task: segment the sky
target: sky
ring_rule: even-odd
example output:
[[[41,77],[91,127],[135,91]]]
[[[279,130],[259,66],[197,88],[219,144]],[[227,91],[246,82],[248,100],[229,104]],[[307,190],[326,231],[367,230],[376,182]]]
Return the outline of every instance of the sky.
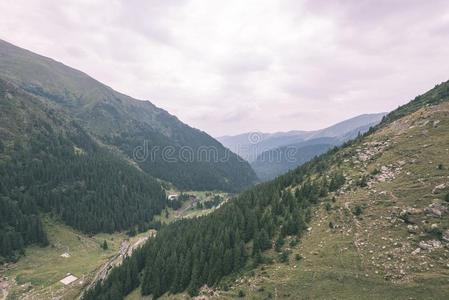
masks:
[[[1,0],[0,38],[19,46],[60,61],[84,72],[119,91],[139,99],[148,100],[175,115],[188,124],[216,136],[255,131],[269,132],[319,129],[360,114],[390,111],[430,89],[436,84],[449,79],[449,0],[339,0],[120,0],[40,0]]]

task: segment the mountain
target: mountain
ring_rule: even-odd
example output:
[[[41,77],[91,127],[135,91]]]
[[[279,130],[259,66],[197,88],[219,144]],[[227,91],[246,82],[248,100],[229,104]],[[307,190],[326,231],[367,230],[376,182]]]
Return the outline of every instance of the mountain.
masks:
[[[324,153],[331,148],[342,144],[357,137],[357,136],[366,132],[372,127],[379,123],[386,114],[375,114],[371,115],[363,115],[343,122],[331,127],[321,130],[306,137],[303,141],[296,143],[268,150],[261,153],[251,165],[260,180],[265,181],[270,180],[293,169],[310,160],[316,156]]]
[[[240,297],[251,299],[279,298],[398,299],[448,298],[447,248],[449,244],[449,190],[447,157],[449,146],[449,82],[445,82],[389,114],[376,126],[364,135],[328,152],[273,180],[251,188],[209,215],[196,219],[178,221],[161,229],[155,238],[150,240],[121,266],[113,271],[108,279],[88,292],[84,299],[108,299],[115,296],[118,300],[140,286],[142,295],[151,295],[156,298],[186,291],[191,295],[203,294],[225,299]]]
[[[262,133],[247,133],[235,136],[227,136],[218,138],[224,145],[236,153],[249,160],[253,169],[260,180],[265,181],[270,180],[299,166],[316,156],[321,154],[333,147],[338,146],[368,131],[370,127],[374,126],[380,122],[387,113],[381,113],[377,114],[364,114],[336,124],[327,128],[315,131],[300,131],[280,132],[272,134]]]
[[[321,138],[286,146],[275,149],[266,151],[259,155],[255,161],[250,164],[261,181],[268,181],[297,167],[303,164],[317,156],[326,152],[333,147],[341,143],[337,138]]]
[[[271,133],[251,132],[233,136],[223,136],[217,138],[223,145],[249,162],[254,162],[263,152],[279,148],[290,145],[298,144],[305,141],[322,138],[338,138],[343,139],[347,136],[346,141],[351,137],[356,137],[359,132],[365,132],[365,129],[375,125],[380,122],[387,113],[380,113],[376,114],[365,114],[344,121],[324,129],[313,131],[295,131]]]
[[[33,53],[0,40],[0,78],[13,83],[28,93],[51,102],[71,116],[85,130],[95,139],[138,164],[141,169],[151,176],[170,182],[181,189],[238,191],[250,185],[257,179],[250,166],[236,155],[224,148],[221,144],[204,132],[190,127],[165,111],[157,107],[150,102],[137,100],[116,91],[81,72],[48,58]]]
[[[23,252],[24,247],[31,244],[47,245],[47,238],[42,226],[41,217],[42,213],[49,214],[86,233],[109,232],[119,231],[138,225],[142,228],[147,228],[154,215],[159,214],[165,206],[166,200],[165,193],[157,181],[99,143],[68,115],[49,101],[32,95],[11,83],[0,79],[0,262],[14,260]]]
[[[250,166],[205,133],[187,126],[171,115],[147,101],[139,101],[117,92],[82,73],[57,62],[22,49],[0,40],[0,262],[16,260],[24,251],[24,247],[32,244],[47,245],[47,237],[42,225],[42,215],[49,215],[87,234],[121,231],[134,228],[142,231],[154,226],[153,217],[166,207],[166,195],[159,179],[171,182],[181,189],[213,189],[237,191],[253,183],[256,178]]]

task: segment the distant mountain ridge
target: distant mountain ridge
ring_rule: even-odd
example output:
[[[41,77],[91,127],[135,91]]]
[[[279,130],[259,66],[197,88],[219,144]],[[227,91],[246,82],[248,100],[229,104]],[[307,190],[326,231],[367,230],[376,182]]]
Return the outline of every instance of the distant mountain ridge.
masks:
[[[364,114],[338,123],[329,127],[320,130],[310,131],[293,130],[286,132],[267,133],[259,132],[249,132],[237,135],[231,136],[230,135],[218,137],[217,138],[223,145],[243,158],[251,163],[256,160],[259,155],[266,151],[289,145],[300,143],[304,141],[326,137],[339,138],[346,135],[356,137],[359,131],[364,132],[368,128],[380,122],[387,113],[377,113],[373,114]]]
[[[333,147],[355,138],[360,134],[367,132],[369,128],[378,124],[387,113],[379,113],[377,114],[365,114],[344,121],[324,129],[313,131],[298,131],[280,132],[271,134],[265,133],[247,133],[235,136],[227,136],[218,138],[224,145],[250,162],[252,167],[260,180],[265,181],[287,172],[310,160],[314,157],[323,153]]]
[[[252,184],[257,179],[249,164],[239,159],[237,155],[228,152],[221,144],[206,133],[182,123],[174,116],[147,101],[137,100],[118,92],[83,73],[51,59],[33,53],[0,40],[0,77],[16,85],[31,94],[52,102],[72,116],[81,126],[102,143],[118,150],[129,159],[134,161],[148,174],[172,183],[182,189],[238,191]],[[182,160],[182,151],[186,148],[197,156]],[[212,152],[213,157],[206,159],[196,155],[203,150]],[[135,150],[144,148],[144,159],[135,159]],[[163,152],[164,148],[169,150],[170,158]],[[227,157],[226,162],[216,159]],[[151,153],[152,149],[160,149],[156,152]]]

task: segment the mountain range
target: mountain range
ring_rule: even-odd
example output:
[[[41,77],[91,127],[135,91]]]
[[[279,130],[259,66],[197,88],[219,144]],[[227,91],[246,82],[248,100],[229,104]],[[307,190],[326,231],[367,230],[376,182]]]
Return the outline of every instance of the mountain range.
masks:
[[[379,113],[377,114],[366,114],[355,117],[326,128],[314,131],[295,131],[271,133],[272,134],[259,132],[247,133],[234,136],[225,136],[216,138],[225,146],[250,162],[258,177],[263,181],[269,180],[290,170],[308,161],[314,157],[325,152],[331,148],[342,144],[366,132],[372,127],[378,124],[387,113]]]

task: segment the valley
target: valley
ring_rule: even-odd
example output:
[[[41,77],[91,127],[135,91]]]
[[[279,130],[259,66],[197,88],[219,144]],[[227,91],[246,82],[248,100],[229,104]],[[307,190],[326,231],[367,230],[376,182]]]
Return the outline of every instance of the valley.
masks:
[[[50,245],[46,247],[32,246],[27,248],[24,256],[16,263],[9,263],[0,267],[1,290],[3,294],[2,300],[27,299],[80,299],[85,291],[94,286],[96,282],[103,280],[107,277],[112,269],[120,265],[125,257],[129,256],[149,239],[156,235],[157,231],[152,229],[146,232],[139,233],[131,237],[124,233],[86,235],[46,216],[43,221],[44,228],[48,235]],[[191,191],[185,193],[196,197],[184,202],[180,208],[176,210],[169,208],[158,216],[155,217],[155,221],[167,224],[183,218],[193,218],[208,214],[216,208],[197,208],[197,203],[207,203],[217,196],[222,197],[224,203],[229,197],[227,193],[219,192],[199,192]],[[76,280],[72,283],[65,285],[59,282],[69,274],[75,276]],[[105,240],[108,246],[107,250],[101,249]],[[171,190],[170,193],[181,194],[178,190]]]
[[[278,298],[287,299],[334,298],[341,299],[419,299],[423,298],[446,299],[449,281],[449,201],[448,167],[449,141],[449,105],[447,101],[448,83],[443,83],[387,116],[382,123],[364,135],[307,163],[303,166],[266,184],[259,185],[241,194],[229,204],[194,223],[179,221],[161,231],[157,238],[145,246],[143,255],[159,257],[154,261],[148,261],[142,272],[141,291],[142,297],[150,295],[164,299],[183,299],[191,297],[198,299],[231,299],[235,298],[264,299]],[[192,273],[187,291],[173,290],[177,277],[163,277],[173,269],[162,268],[161,261],[172,262],[176,250],[168,246],[180,247],[187,236],[197,236],[191,242],[193,257],[203,257],[204,251],[196,246],[205,242],[205,235],[213,245],[225,245],[221,253],[228,253],[229,245],[226,241],[228,232],[231,240],[238,240],[238,235],[253,234],[244,248],[244,263],[235,271],[221,274],[221,279],[213,284],[204,275],[214,276],[206,266],[217,261],[193,260],[194,268],[203,268],[203,273]],[[234,242],[233,253],[229,258],[226,254],[218,259],[240,262],[239,243]],[[101,295],[107,295],[107,290],[119,283],[109,279],[101,288]],[[139,293],[129,291],[129,299],[140,299]],[[211,232],[220,232],[222,237],[217,239],[210,236]],[[172,283],[160,282],[161,286],[156,290],[158,277]],[[240,223],[238,215],[244,212],[246,222]],[[161,251],[166,251],[167,258],[160,258]]]
[[[402,0],[348,1],[255,1],[36,1],[18,0],[0,3],[0,160],[0,300],[281,300],[323,299],[341,300],[449,300],[449,94],[448,65],[449,1],[437,0],[429,3]]]

